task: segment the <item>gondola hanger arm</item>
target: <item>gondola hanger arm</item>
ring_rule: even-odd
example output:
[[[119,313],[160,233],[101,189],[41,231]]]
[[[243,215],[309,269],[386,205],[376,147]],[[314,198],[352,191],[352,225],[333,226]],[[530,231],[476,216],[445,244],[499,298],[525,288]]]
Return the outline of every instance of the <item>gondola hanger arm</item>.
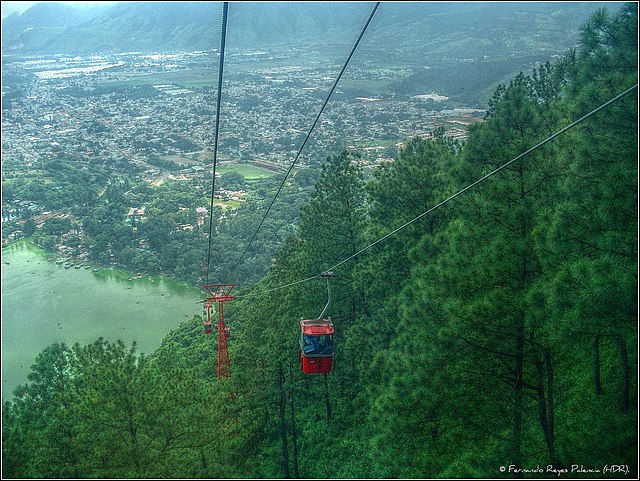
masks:
[[[328,298],[327,303],[322,311],[316,320],[317,321],[318,321],[322,320],[330,305],[331,301],[330,285],[329,280],[333,275],[333,271],[325,271],[320,274],[320,276],[325,278],[326,279],[327,287],[327,294]]]

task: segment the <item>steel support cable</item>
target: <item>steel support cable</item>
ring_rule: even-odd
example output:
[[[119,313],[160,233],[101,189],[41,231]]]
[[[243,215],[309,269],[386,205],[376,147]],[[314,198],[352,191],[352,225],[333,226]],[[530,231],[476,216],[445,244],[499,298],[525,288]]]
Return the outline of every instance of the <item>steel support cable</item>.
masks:
[[[216,115],[214,141],[213,166],[212,185],[209,222],[209,234],[207,258],[206,271],[206,284],[209,284],[210,265],[212,237],[213,215],[214,206],[215,184],[218,145],[222,87],[223,81],[224,60],[226,36],[226,29],[228,9],[228,2],[223,2],[221,37],[219,68],[218,77],[217,96]]]
[[[373,17],[381,2],[376,3],[356,41],[349,55],[332,87],[303,142],[293,161],[287,171],[275,195],[269,205],[258,226],[239,259],[230,271],[233,274],[244,258],[250,247],[254,241],[273,205],[284,186],[287,179],[293,169],[299,158],[322,114],[355,52]]]
[[[465,192],[498,173],[510,165],[536,150],[605,108],[624,97],[633,91],[638,88],[638,83],[603,104],[576,120],[524,152],[468,185],[422,213],[363,248],[329,268],[322,272],[332,271],[388,238],[412,224],[426,215],[432,212]],[[274,291],[286,288],[312,280],[320,277],[322,273],[310,277],[281,286],[253,293],[249,293],[245,295],[240,295],[235,297],[247,297],[265,294]]]

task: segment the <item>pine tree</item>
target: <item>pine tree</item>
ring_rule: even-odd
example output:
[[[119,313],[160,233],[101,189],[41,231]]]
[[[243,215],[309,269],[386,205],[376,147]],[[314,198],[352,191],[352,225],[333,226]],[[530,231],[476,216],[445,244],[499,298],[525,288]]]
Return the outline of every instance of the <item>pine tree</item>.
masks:
[[[573,356],[560,368],[567,371],[558,380],[571,388],[570,395],[561,400],[566,407],[558,423],[569,428],[560,432],[560,443],[570,446],[569,454],[572,459],[586,462],[603,461],[613,453],[631,462],[636,445],[631,412],[638,401],[634,393],[632,366],[637,355],[637,125],[637,90],[586,121],[560,140],[570,172],[557,187],[558,204],[541,218],[545,226],[537,234],[537,248],[543,253],[545,277],[538,296],[550,306],[546,315],[554,319],[555,330],[547,335],[560,349],[573,348]],[[565,112],[575,119],[637,83],[637,4],[626,4],[615,15],[601,9],[583,26],[580,47],[561,64],[560,77],[568,81]],[[597,441],[593,433],[608,430],[610,426],[618,426],[614,435],[606,436],[606,442]]]

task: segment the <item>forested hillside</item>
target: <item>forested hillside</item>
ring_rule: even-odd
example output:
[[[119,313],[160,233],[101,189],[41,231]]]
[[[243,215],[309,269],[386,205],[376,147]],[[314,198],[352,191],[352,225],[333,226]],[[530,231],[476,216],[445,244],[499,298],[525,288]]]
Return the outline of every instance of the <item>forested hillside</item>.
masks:
[[[151,355],[142,356],[132,347],[100,340],[89,346],[52,345],[38,356],[28,380],[3,407],[3,477],[8,478],[448,478],[637,478],[637,134],[637,89],[458,197],[334,269],[330,312],[335,328],[335,370],[328,375],[301,375],[298,363],[299,319],[319,315],[327,300],[323,279],[298,283],[344,260],[638,83],[637,3],[613,12],[599,11],[582,27],[580,45],[561,59],[520,75],[495,91],[485,121],[474,125],[464,145],[439,134],[432,140],[412,138],[394,161],[380,166],[371,178],[365,178],[352,153],[328,156],[315,188],[301,212],[298,228],[276,255],[271,269],[261,280],[240,290],[238,299],[227,304],[233,377],[216,381],[216,338],[202,334],[202,318],[182,322]],[[618,473],[604,472],[611,464],[627,467]]]

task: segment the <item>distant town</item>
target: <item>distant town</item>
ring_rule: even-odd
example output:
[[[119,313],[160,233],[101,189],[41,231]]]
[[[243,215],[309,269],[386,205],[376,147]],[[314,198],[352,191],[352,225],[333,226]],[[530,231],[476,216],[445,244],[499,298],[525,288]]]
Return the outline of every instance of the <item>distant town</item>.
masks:
[[[167,54],[122,53],[117,55],[26,57],[5,56],[3,62],[2,109],[2,138],[3,184],[7,179],[36,168],[46,159],[70,158],[90,169],[92,165],[108,165],[111,175],[131,175],[157,186],[168,180],[190,181],[212,172],[218,54],[210,51]],[[290,51],[229,52],[223,83],[218,158],[221,162],[249,164],[275,172],[283,172],[291,164],[337,76],[339,65],[329,62],[298,65],[292,59],[301,58]],[[297,164],[301,167],[315,167],[329,154],[346,149],[361,153],[363,164],[369,166],[394,158],[404,139],[416,136],[429,137],[437,127],[444,128],[446,135],[458,139],[466,138],[468,125],[483,120],[484,110],[448,106],[446,96],[436,92],[401,97],[382,88],[407,73],[401,68],[371,68],[355,65],[350,67],[336,90]],[[48,212],[33,203],[20,206],[30,210],[38,225],[57,212]],[[3,222],[12,219],[18,206],[4,203]],[[20,232],[3,230],[3,244],[20,237]],[[242,202],[244,193],[240,191],[226,193],[226,197]]]

